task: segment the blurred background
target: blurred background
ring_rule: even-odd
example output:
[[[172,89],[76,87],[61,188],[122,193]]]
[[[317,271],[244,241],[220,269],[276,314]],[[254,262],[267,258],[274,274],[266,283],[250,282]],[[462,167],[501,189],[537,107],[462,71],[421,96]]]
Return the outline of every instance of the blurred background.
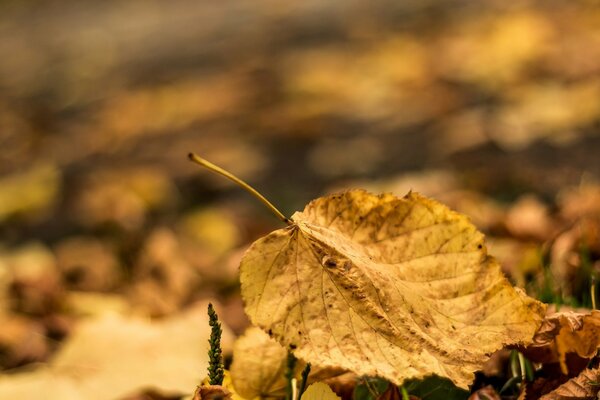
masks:
[[[6,370],[49,359],[81,317],[95,315],[105,309],[154,317],[172,316],[202,298],[216,301],[225,323],[237,335],[247,326],[239,296],[237,266],[247,244],[281,225],[260,203],[229,182],[190,163],[185,156],[193,151],[247,180],[289,216],[315,197],[346,188],[360,187],[402,195],[410,189],[430,195],[469,215],[477,226],[489,235],[491,252],[499,257],[512,280],[543,299],[591,305],[588,286],[600,258],[600,191],[597,184],[600,173],[600,16],[598,1],[405,0],[381,2],[240,0],[226,1],[6,0],[0,2],[0,315],[0,368]]]

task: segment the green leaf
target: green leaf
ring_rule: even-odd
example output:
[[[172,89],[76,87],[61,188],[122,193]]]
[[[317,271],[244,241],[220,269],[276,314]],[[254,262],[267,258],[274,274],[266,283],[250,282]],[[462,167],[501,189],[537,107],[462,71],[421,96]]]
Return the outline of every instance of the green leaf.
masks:
[[[405,381],[404,386],[409,394],[416,396],[423,400],[464,400],[468,398],[469,394],[466,390],[461,389],[455,386],[449,379],[436,376],[431,376],[420,380],[411,380]]]
[[[371,377],[364,377],[359,381],[360,383],[356,385],[353,394],[353,399],[358,400],[375,400],[383,393],[388,389],[389,383],[387,380],[381,378]]]

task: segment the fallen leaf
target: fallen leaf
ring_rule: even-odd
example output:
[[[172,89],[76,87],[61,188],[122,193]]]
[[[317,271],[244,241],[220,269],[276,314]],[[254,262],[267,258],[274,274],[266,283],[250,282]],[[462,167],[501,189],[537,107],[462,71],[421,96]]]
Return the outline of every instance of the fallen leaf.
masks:
[[[237,393],[233,385],[230,371],[224,369],[223,380],[222,385],[215,387],[221,387],[228,391],[228,395],[231,400],[247,400],[247,398],[243,397]],[[195,396],[198,392],[199,388],[210,386],[210,379],[207,375],[199,386],[194,393]],[[189,400],[193,400],[191,397]]]
[[[587,262],[593,262],[596,258],[593,254],[600,254],[600,217],[591,217],[584,216],[576,221],[570,229],[563,232],[554,239],[550,252],[551,262],[550,266],[552,274],[564,297],[578,295],[581,291],[589,289],[589,282],[590,274],[594,272],[588,270]],[[591,260],[586,260],[585,253],[590,254]]]
[[[105,243],[92,237],[78,236],[61,241],[54,250],[56,255],[58,267],[62,274],[64,280],[68,288],[89,291],[107,291],[115,288],[121,279],[121,267],[114,250]]]
[[[340,400],[340,397],[337,396],[329,386],[321,382],[317,382],[310,385],[302,395],[301,400]]]
[[[230,368],[231,378],[235,391],[246,399],[261,398],[275,398],[284,396],[287,382],[285,378],[288,351],[258,327],[251,327],[234,343],[233,356],[233,361]],[[337,376],[345,371],[312,367],[308,380],[309,383]],[[302,371],[306,365],[302,360],[298,360],[295,371],[296,379],[300,381]]]
[[[162,170],[154,168],[120,168],[118,169],[104,170],[86,177],[77,190],[72,212],[83,225],[90,227],[101,226],[105,224],[114,224],[127,230],[134,230],[142,227],[148,212],[162,208],[174,199],[174,188],[170,179]]]
[[[193,400],[231,400],[232,398],[231,392],[225,387],[220,385],[208,385],[206,386],[199,386],[196,390]]]
[[[139,319],[129,319],[116,315],[108,315],[82,322],[49,364],[29,372],[0,376],[0,398],[12,399],[41,398],[48,400],[118,400],[139,390],[153,389],[160,393],[181,395],[190,392],[204,377],[208,363],[207,354],[209,330],[205,304],[201,304],[175,318],[153,323]],[[225,347],[230,341],[230,335],[224,331],[223,342]]]
[[[252,326],[234,343],[233,356],[233,361],[230,368],[231,378],[236,392],[246,399],[252,399],[258,397],[282,397],[285,393],[286,380],[284,376],[286,366],[287,350],[260,329]]]
[[[152,316],[164,316],[177,311],[188,301],[199,281],[199,276],[187,260],[181,255],[181,247],[177,235],[170,229],[162,227],[156,229],[150,233],[144,245],[134,266],[133,275],[135,283],[130,289],[130,295],[136,307],[143,309]]]
[[[335,393],[343,399],[347,399],[360,398],[353,395],[359,379],[353,372],[347,372],[331,378],[323,379],[322,382],[327,384]]]
[[[531,239],[536,239],[542,241],[551,239],[554,235],[554,230],[553,223],[549,214],[548,207],[537,198],[531,195],[520,197],[507,213],[505,222],[507,230],[515,237]]]
[[[490,356],[490,357],[482,367],[482,371],[485,377],[501,376],[503,375],[510,356],[511,350],[504,348],[497,351]]]
[[[36,165],[23,172],[1,177],[0,182],[0,186],[2,190],[0,194],[0,221],[3,221],[9,217],[17,215],[30,217],[42,213],[47,212],[57,200],[61,187],[61,178],[59,170],[55,166],[49,165]]]
[[[563,373],[568,375],[567,354],[574,353],[580,357],[589,359],[593,357],[600,346],[600,311],[592,311],[588,313],[581,313],[569,311],[552,314],[546,317],[533,339],[532,344],[525,348],[524,353],[531,361],[544,363],[559,362]]]
[[[35,320],[12,314],[4,315],[0,313],[0,341],[0,368],[5,369],[11,369],[32,362],[44,361],[49,353],[49,347],[45,337],[46,333],[44,326]]]
[[[501,400],[501,398],[494,388],[490,385],[488,385],[478,390],[474,393],[469,396],[468,400]]]
[[[56,264],[56,260],[53,253],[42,243],[32,242],[21,246],[6,253],[0,252],[0,267],[6,274],[5,278],[8,283],[9,295],[8,301],[12,310],[31,315],[47,315],[59,308],[63,298],[64,292]]]
[[[596,398],[600,389],[598,382],[600,379],[600,369],[586,369],[580,373],[577,377],[571,379],[553,391],[541,397],[540,400],[591,399]]]
[[[465,389],[491,353],[510,343],[529,343],[542,320],[545,306],[512,287],[502,274],[498,263],[488,255],[483,243],[483,235],[463,216],[434,201],[412,192],[400,199],[390,194],[375,196],[360,189],[317,199],[291,218],[291,225],[271,233],[253,244],[241,262],[241,284],[247,312],[252,322],[269,333],[283,345],[293,349],[296,356],[316,366],[344,368],[360,375],[381,376],[400,386],[404,380],[435,374],[448,378]]]
[[[564,189],[558,196],[558,201],[560,209],[560,213],[566,221],[573,221],[585,216],[600,216],[600,185],[589,184],[585,184],[579,187]]]

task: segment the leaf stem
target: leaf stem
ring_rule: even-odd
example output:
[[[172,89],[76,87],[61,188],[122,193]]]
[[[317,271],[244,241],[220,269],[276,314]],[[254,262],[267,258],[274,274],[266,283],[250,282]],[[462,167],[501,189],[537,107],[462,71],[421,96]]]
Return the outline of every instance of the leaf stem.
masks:
[[[593,274],[591,278],[590,293],[592,305],[592,308],[593,310],[597,309],[596,298],[596,278]]]
[[[519,363],[520,374],[521,378],[521,385],[525,385],[527,379],[526,375],[525,358],[522,353],[518,352],[517,355]]]
[[[204,159],[193,153],[189,153],[188,157],[191,161],[204,167],[215,173],[222,175],[229,179],[247,191],[259,200],[277,216],[281,220],[288,225],[292,224],[291,220],[286,217],[270,202],[254,188],[242,180],[229,172],[214,164]]]

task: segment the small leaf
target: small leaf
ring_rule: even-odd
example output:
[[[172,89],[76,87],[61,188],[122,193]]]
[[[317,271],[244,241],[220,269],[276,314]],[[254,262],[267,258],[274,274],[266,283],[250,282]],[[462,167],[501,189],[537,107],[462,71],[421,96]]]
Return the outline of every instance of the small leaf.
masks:
[[[409,394],[417,397],[423,400],[464,400],[468,398],[469,394],[466,390],[461,389],[455,386],[450,380],[436,376],[429,376],[424,379],[407,381],[404,385]]]
[[[208,364],[206,345],[209,334],[205,303],[177,316],[156,322],[150,322],[145,319],[131,318],[115,315],[105,315],[82,322],[55,355],[48,366],[38,368],[33,371],[0,376],[0,399],[89,400],[118,400],[137,391],[150,389],[167,396],[188,394],[201,379]],[[225,331],[224,342],[229,342],[231,335]]]
[[[245,398],[250,399],[257,397],[266,398],[284,397],[287,380],[285,376],[287,361],[288,351],[266,333],[256,327],[249,327],[244,334],[235,341],[233,348],[233,361],[230,368],[230,373],[235,391]],[[315,368],[311,367],[308,379],[308,383],[337,376],[345,372],[341,370]],[[295,370],[295,378],[299,381],[306,365],[302,360],[298,360]]]
[[[370,400],[375,400],[387,390],[390,384],[387,380],[379,378],[364,377],[359,380],[357,385],[355,386],[353,394],[353,399]]]
[[[329,386],[321,382],[317,382],[310,385],[306,390],[302,396],[300,400],[341,400],[333,391]]]
[[[281,397],[285,395],[286,380],[284,376],[286,365],[287,350],[257,327],[251,327],[234,343],[233,360],[230,370],[235,391],[245,398],[250,399],[257,397]]]
[[[553,391],[541,397],[540,400],[557,400],[570,399],[574,400],[579,399],[589,399],[596,398],[600,390],[600,386],[598,386],[596,382],[600,379],[600,368],[595,369],[587,369],[583,371],[576,377],[571,379]]]
[[[524,354],[533,361],[545,363],[559,362],[563,373],[568,374],[566,359],[567,353],[573,353],[583,358],[592,358],[600,347],[600,311],[593,311],[586,313],[569,311],[555,313],[546,317],[534,338],[533,343],[524,350]]]
[[[406,379],[424,377],[433,374],[449,378],[460,387],[466,388],[490,354],[508,344],[528,344],[541,322],[545,306],[512,287],[503,275],[497,262],[487,254],[481,233],[463,216],[434,201],[412,192],[402,199],[389,194],[375,196],[360,189],[313,200],[302,212],[293,214],[288,227],[278,230],[255,242],[245,255],[240,265],[242,290],[247,313],[253,323],[268,332],[286,348],[294,348],[295,355],[315,366],[344,368],[360,375],[381,376],[400,386]]]

